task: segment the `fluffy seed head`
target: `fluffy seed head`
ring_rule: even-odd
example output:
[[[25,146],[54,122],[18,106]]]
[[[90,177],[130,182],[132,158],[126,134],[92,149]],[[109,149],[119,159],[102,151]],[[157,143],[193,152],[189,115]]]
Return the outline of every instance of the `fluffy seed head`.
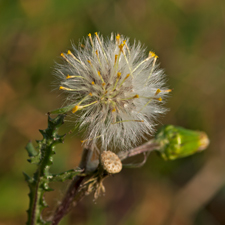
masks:
[[[93,38],[90,33],[83,43],[77,47],[73,47],[73,51],[60,54],[66,63],[57,66],[56,70],[56,74],[59,79],[59,89],[67,93],[67,98],[60,112],[71,111],[74,116],[74,120],[80,129],[85,128],[85,138],[83,141],[88,147],[94,149],[99,141],[101,151],[107,150],[110,145],[110,150],[119,147],[125,150],[135,146],[140,140],[154,131],[156,116],[165,112],[165,110],[162,106],[166,96],[171,90],[164,88],[164,76],[163,71],[158,68],[157,61],[158,56],[152,52],[147,55],[140,42],[132,44],[129,43],[129,39],[118,34],[116,35],[112,34],[110,38],[105,40],[96,33]]]

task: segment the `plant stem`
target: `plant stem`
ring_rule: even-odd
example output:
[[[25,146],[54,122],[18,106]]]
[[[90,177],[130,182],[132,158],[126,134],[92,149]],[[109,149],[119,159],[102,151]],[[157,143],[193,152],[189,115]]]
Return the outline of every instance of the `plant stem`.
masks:
[[[88,175],[84,176],[76,176],[69,187],[63,200],[56,210],[53,216],[52,223],[51,225],[57,225],[60,221],[66,214],[69,210],[72,202],[76,203],[80,201],[82,197],[84,197],[85,193],[85,189],[80,190],[80,186],[84,180],[88,180],[92,177],[95,172],[94,170],[93,172]],[[155,140],[150,140],[150,141],[136,148],[130,150],[126,152],[122,151],[118,153],[118,155],[121,161],[127,158],[143,153],[152,151],[158,149],[159,145],[153,141]],[[90,161],[92,155],[92,151],[88,149],[84,149],[81,161],[79,167],[85,171],[87,168],[87,166]],[[105,173],[104,178],[108,176],[109,175]]]
[[[160,147],[159,146],[154,140],[153,138],[152,140],[151,140],[144,144],[135,148],[131,149],[127,151],[121,151],[117,154],[121,161],[122,161],[130,157],[132,157],[142,153],[149,152],[156,150]]]
[[[52,225],[57,225],[60,221],[65,215],[68,211],[72,202],[73,202],[74,198],[78,192],[80,186],[82,182],[86,177],[84,176],[76,176],[72,182],[71,183],[68,189],[64,198],[61,203],[57,208],[54,214],[52,221]],[[79,167],[85,171],[87,167],[87,165],[90,160],[92,156],[93,151],[85,148],[83,151],[82,158]],[[81,194],[79,198],[79,201],[83,196],[83,194]]]

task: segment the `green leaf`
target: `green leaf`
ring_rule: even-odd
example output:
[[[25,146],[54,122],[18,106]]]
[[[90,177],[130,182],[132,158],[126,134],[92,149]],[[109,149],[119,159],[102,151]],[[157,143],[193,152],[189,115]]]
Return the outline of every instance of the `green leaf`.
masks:
[[[27,174],[24,172],[23,172],[25,179],[28,183],[32,183],[34,181],[33,178],[32,178]]]
[[[28,143],[25,148],[27,150],[29,158],[30,157],[32,157],[37,155],[38,154],[33,145],[31,141],[29,142]]]
[[[83,170],[78,168],[78,169],[75,170],[73,169],[67,171],[59,174],[52,175],[52,178],[51,176],[50,181],[59,181],[64,182],[64,181],[69,179],[73,179],[75,176],[80,175],[82,174]]]
[[[71,105],[61,108],[48,112],[51,114],[60,114],[65,113],[72,110],[73,109],[75,105],[73,105],[75,104]]]

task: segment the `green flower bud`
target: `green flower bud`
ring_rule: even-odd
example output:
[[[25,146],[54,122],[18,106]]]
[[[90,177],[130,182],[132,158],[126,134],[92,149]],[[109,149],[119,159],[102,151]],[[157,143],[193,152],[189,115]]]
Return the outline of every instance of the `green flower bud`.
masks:
[[[166,160],[173,160],[175,159],[185,157],[194,154],[207,148],[209,141],[207,134],[203,132],[198,131],[194,131],[182,128],[183,127],[177,127],[170,125],[166,125],[161,128],[157,133],[155,139],[157,143],[159,143],[160,147],[159,152],[162,158]]]

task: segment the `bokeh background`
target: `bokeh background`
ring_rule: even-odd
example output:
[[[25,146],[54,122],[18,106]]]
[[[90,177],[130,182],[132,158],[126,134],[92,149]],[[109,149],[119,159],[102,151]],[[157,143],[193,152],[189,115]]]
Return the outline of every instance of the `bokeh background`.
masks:
[[[203,130],[210,136],[211,144],[206,151],[187,158],[169,162],[165,162],[155,154],[151,154],[146,164],[141,169],[125,169],[119,174],[105,180],[106,194],[94,203],[93,196],[88,196],[62,221],[61,225],[79,224],[96,225],[94,224],[121,225],[170,225],[180,224],[189,225],[220,225],[225,224],[225,109],[225,0],[219,0],[79,0],[0,0],[0,7],[0,194],[0,225],[19,225],[25,223],[28,204],[28,188],[23,178],[22,171],[32,174],[35,168],[27,162],[27,154],[24,148],[27,142],[42,138],[37,129],[45,129],[47,124],[46,112],[61,106],[62,96],[57,92],[53,92],[51,85],[53,81],[52,70],[55,61],[60,61],[60,53],[69,49],[73,40],[75,44],[89,33],[99,32],[105,36],[117,31],[131,38],[139,40],[158,55],[161,65],[168,77],[168,84],[173,91],[167,105],[170,111],[162,120],[162,124],[173,124],[196,130]],[[64,145],[58,145],[52,172],[60,172],[77,166],[81,155],[81,143],[78,136],[68,134]],[[45,218],[50,216],[54,207],[63,195],[68,184],[52,184],[55,191],[46,196],[50,206],[44,213]],[[62,133],[69,130],[69,125],[65,124]],[[142,160],[137,158],[133,162]]]

